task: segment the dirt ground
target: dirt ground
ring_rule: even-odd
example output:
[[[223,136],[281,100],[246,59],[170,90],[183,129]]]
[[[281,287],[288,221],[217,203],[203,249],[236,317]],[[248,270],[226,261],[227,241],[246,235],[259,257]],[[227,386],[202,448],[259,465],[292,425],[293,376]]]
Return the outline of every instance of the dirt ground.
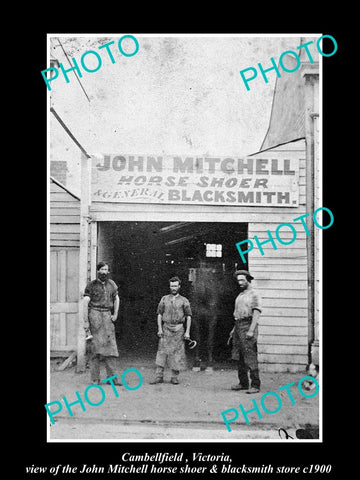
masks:
[[[107,382],[102,387],[104,394],[97,387],[87,390],[87,397],[93,405],[86,401],[84,393],[90,382],[89,368],[83,373],[76,373],[74,365],[62,371],[57,371],[59,361],[51,361],[50,376],[50,394],[49,401],[60,401],[63,409],[54,416],[55,424],[50,427],[49,439],[64,438],[71,440],[82,438],[94,439],[101,438],[158,438],[162,429],[166,431],[165,438],[186,438],[191,439],[197,437],[210,440],[220,438],[228,439],[247,438],[274,438],[279,439],[278,428],[283,427],[294,434],[295,429],[319,425],[319,394],[310,398],[303,397],[298,390],[298,380],[307,373],[261,373],[262,391],[252,396],[244,392],[231,390],[231,385],[237,383],[237,375],[236,366],[215,365],[212,374],[205,371],[195,372],[190,369],[180,373],[180,385],[170,384],[170,372],[166,370],[164,384],[150,385],[149,381],[154,377],[154,365],[145,365],[141,362],[128,362],[118,359],[118,373],[120,378],[126,369],[135,369],[140,373],[142,380],[141,386],[133,390],[118,385],[115,389]],[[235,421],[230,423],[231,433],[227,429],[220,412],[234,408],[238,415]],[[136,372],[127,372],[125,379],[129,388],[135,388],[139,385],[140,377]],[[247,414],[249,422],[248,426],[239,406],[241,404],[246,412],[254,407],[253,398],[260,408],[262,418],[254,411]],[[64,403],[63,396],[70,405],[77,400],[76,390],[84,402],[85,412],[79,402],[70,408],[74,416],[71,416]],[[275,392],[281,397],[281,407],[275,395],[268,395],[263,401],[267,412],[261,406],[261,397],[268,392]],[[295,404],[293,405],[287,392],[278,388],[294,381],[294,385],[289,387]],[[237,415],[232,409],[225,417],[229,419]],[[55,403],[49,410],[53,411],[60,407]],[[106,378],[104,368],[102,378]],[[276,413],[267,413],[278,409]]]

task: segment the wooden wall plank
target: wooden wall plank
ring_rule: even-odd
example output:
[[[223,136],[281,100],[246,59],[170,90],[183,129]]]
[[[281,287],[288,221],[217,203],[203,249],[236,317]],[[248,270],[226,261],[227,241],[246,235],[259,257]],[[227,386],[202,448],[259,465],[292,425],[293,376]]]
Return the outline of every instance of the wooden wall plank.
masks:
[[[50,216],[50,224],[79,224],[80,222],[80,217],[77,213],[77,215],[53,215],[51,211]]]
[[[80,232],[80,228],[79,224],[75,224],[71,223],[69,224],[50,224],[50,233],[51,235],[60,234],[76,233],[79,237]]]
[[[55,303],[58,299],[58,291],[57,284],[58,272],[57,263],[58,265],[57,258],[57,252],[55,251],[51,251],[50,254],[50,301]]]
[[[75,200],[76,199],[71,200],[69,199],[65,202],[60,199],[55,199],[51,197],[50,202],[50,211],[53,209],[69,209],[69,211],[76,209],[76,210],[80,210],[80,208],[79,201]]]
[[[254,265],[252,261],[251,269],[252,273],[259,272],[260,274],[264,274],[267,272],[282,272],[286,271],[297,272],[307,272],[307,267],[306,263],[299,263],[293,264],[290,262],[287,264],[278,263],[272,264],[265,263],[261,264],[255,264]]]
[[[263,281],[267,281],[274,280],[272,281],[283,280],[290,280],[294,282],[299,281],[306,281],[307,277],[307,271],[300,271],[300,272],[292,270],[288,270],[284,268],[282,272],[278,271],[269,270],[265,272],[259,270],[256,275],[256,279],[258,282]]]
[[[258,345],[258,350],[260,354],[283,355],[294,355],[301,354],[306,356],[308,352],[307,344],[295,344],[297,345],[289,344],[266,344],[262,343]]]
[[[307,354],[279,354],[277,355],[273,353],[271,354],[263,353],[259,353],[258,356],[259,362],[263,364],[267,364],[271,363],[276,364],[284,364],[288,366],[292,364],[296,364],[303,365],[305,369],[305,367],[308,363],[308,358]],[[259,367],[263,369],[263,366]]]
[[[50,317],[50,333],[51,347],[60,345],[61,344],[60,339],[60,314],[56,313],[57,314],[51,314]]]
[[[299,289],[299,290],[294,289],[290,290],[281,290],[277,289],[263,288],[261,292],[261,295],[263,299],[270,298],[268,299],[278,298],[280,297],[284,299],[307,299],[307,292],[308,291]]]
[[[74,250],[69,250],[67,251],[66,284],[66,296],[67,302],[76,302],[78,299],[79,293],[78,295],[79,269],[79,250],[78,249]]]
[[[61,312],[60,314],[59,312],[59,339],[60,345],[66,345],[67,343],[66,338],[67,340],[66,323],[66,314],[65,312]]]
[[[258,289],[281,290],[287,289],[290,290],[299,290],[307,288],[307,282],[304,280],[298,280],[291,282],[284,280],[270,280],[263,279],[255,281]]]
[[[51,238],[50,241],[50,247],[59,249],[66,248],[72,248],[79,247],[79,239],[55,239]]]
[[[76,206],[70,206],[66,205],[66,207],[62,204],[57,204],[59,203],[52,202],[50,206],[50,216],[53,217],[59,216],[60,217],[75,216],[79,216],[80,214],[80,209],[78,205]]]
[[[301,345],[307,347],[308,343],[308,339],[307,335],[301,335],[296,336],[292,335],[259,335],[258,340],[258,344],[273,345]]]
[[[75,233],[70,233],[66,232],[64,233],[51,233],[50,240],[50,241],[55,240],[63,240],[61,239],[68,240],[75,240],[79,241],[79,234]]]
[[[262,301],[261,303],[262,309],[267,311],[265,312],[269,313],[269,308],[280,307],[289,307],[289,300],[288,298],[284,298],[279,296],[280,297],[267,298],[269,297],[262,297]],[[298,308],[306,309],[307,307],[307,299],[302,299],[292,298],[290,304],[291,308],[297,309]]]
[[[267,257],[264,263],[263,259],[258,257],[249,259],[249,264],[251,260],[251,266],[257,266],[268,265],[269,267],[274,266],[278,267],[287,266],[303,265],[307,265],[306,256],[302,255],[301,257],[295,258],[285,258],[282,256],[281,258],[277,257],[272,258]]]
[[[73,197],[65,192],[60,191],[58,192],[51,192],[50,195],[50,201],[66,203],[71,203],[75,205],[77,203],[79,203],[80,202]]]
[[[288,363],[278,363],[272,362],[274,363],[262,363],[261,366],[261,372],[268,373],[283,373],[287,372],[292,373],[297,373],[301,372],[305,373],[306,366],[302,363],[296,363],[294,362],[290,364]]]
[[[307,338],[308,332],[308,328],[307,323],[303,325],[283,325],[267,324],[261,323],[259,327],[259,336],[271,335],[280,337],[285,336],[289,336],[293,338],[300,336],[303,336]]]
[[[59,292],[58,301],[61,302],[65,302],[66,300],[66,252],[64,251],[60,251],[58,255],[58,278]]]
[[[290,282],[288,280],[284,280],[280,278],[275,278],[277,277],[280,272],[273,272],[277,274],[274,278],[268,278],[264,277],[259,279],[258,276],[259,272],[257,272],[257,276],[255,280],[258,287],[270,289],[277,289],[275,290],[281,289],[300,290],[306,288],[306,282],[304,274],[306,272],[295,272],[295,274],[299,273],[304,277],[295,279]]]
[[[284,319],[290,323],[288,324],[299,324],[299,322],[305,322],[304,318],[307,319],[307,309],[303,307],[291,307],[289,303],[287,307],[263,306],[262,309],[261,322],[264,324],[269,324],[270,322],[274,322],[279,325],[282,320]]]
[[[277,326],[282,328],[285,334],[288,327],[308,327],[308,321],[307,317],[281,317],[275,316],[277,317],[261,317],[259,324],[260,332],[263,326],[269,327],[273,327]]]

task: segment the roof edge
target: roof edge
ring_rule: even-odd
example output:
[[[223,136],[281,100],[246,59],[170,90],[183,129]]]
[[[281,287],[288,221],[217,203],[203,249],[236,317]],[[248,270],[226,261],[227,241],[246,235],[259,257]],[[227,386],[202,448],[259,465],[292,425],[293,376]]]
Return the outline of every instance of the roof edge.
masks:
[[[52,176],[50,176],[50,180],[64,190],[71,195],[71,196],[80,201],[80,198],[76,195],[73,193],[60,182],[57,180]]]
[[[262,150],[261,149],[258,151],[252,154],[248,155],[250,157],[266,151],[271,150],[284,145],[306,139],[305,137],[300,137],[289,141],[277,144]]]

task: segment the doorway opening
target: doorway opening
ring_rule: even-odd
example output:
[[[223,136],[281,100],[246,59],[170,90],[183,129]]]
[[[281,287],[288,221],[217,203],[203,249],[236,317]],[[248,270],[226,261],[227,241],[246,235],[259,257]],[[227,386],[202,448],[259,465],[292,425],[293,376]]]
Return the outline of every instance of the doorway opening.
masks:
[[[238,291],[233,275],[236,268],[248,268],[242,261],[234,244],[246,239],[248,234],[248,223],[188,222],[112,221],[98,223],[98,248],[97,261],[109,261],[111,277],[119,287],[120,305],[118,321],[116,323],[116,332],[120,355],[132,361],[146,361],[154,362],[158,344],[156,314],[157,306],[162,296],[169,293],[169,279],[177,275],[181,280],[181,294],[189,299],[193,314],[191,336],[197,335],[195,324],[201,320],[206,323],[208,318],[216,318],[213,339],[213,360],[219,362],[230,359],[230,348],[227,344],[228,336],[233,324],[233,315],[234,301]],[[207,343],[206,334],[200,333],[202,339],[199,343],[200,356],[206,356]]]

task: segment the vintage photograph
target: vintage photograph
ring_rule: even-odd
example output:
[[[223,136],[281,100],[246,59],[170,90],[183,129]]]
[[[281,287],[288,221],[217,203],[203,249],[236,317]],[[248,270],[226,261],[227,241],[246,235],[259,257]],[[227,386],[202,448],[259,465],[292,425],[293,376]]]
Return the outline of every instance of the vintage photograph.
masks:
[[[48,376],[46,414],[48,442],[320,442],[322,438],[322,242],[334,222],[334,214],[322,201],[322,63],[337,52],[336,38],[322,34],[148,34],[132,32],[121,34],[47,34],[48,64],[41,73],[48,93]]]

